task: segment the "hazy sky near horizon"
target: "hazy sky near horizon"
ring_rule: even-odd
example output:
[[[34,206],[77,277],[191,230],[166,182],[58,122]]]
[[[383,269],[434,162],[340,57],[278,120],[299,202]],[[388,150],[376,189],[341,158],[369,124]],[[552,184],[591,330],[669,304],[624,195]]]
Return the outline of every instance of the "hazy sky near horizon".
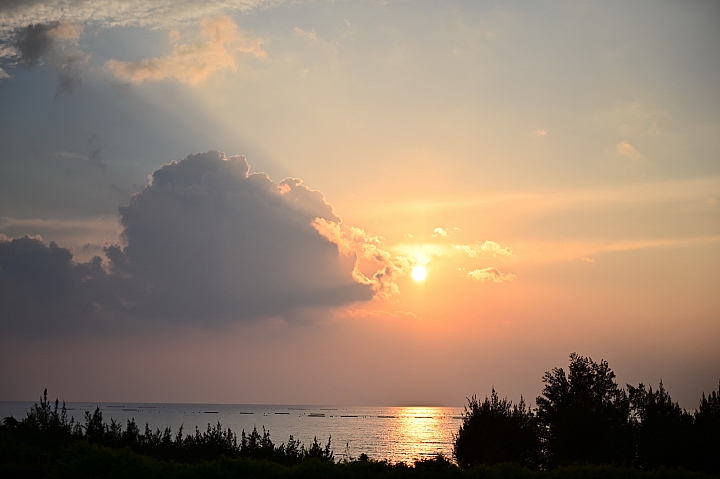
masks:
[[[471,394],[533,398],[540,393],[543,372],[566,365],[571,352],[609,361],[621,384],[664,384],[672,397],[691,410],[720,380],[720,6],[717,2],[307,1],[256,0],[192,1],[33,0],[0,2],[0,356],[0,400],[34,399],[45,389],[64,400],[389,405],[462,405]],[[410,272],[420,265],[428,271],[425,281],[414,281]]]

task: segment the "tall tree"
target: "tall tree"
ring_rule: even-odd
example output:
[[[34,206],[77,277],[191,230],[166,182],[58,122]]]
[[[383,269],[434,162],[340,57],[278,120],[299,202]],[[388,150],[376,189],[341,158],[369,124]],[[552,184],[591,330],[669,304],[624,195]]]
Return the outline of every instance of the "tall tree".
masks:
[[[589,358],[572,353],[567,375],[562,368],[555,368],[543,376],[544,388],[541,396],[537,397],[538,415],[546,452],[546,459],[549,466],[579,463],[610,464],[629,464],[632,460],[633,446],[628,395],[616,383],[614,374],[606,361],[602,360],[598,363]]]

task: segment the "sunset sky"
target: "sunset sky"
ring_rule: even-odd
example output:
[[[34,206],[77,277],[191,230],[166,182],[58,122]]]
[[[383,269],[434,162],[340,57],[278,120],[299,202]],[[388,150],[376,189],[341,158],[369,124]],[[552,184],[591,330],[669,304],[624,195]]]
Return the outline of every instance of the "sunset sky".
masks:
[[[8,0],[0,8],[0,400],[35,400],[43,391],[67,401],[91,401],[462,406],[472,394],[534,399],[541,392],[543,372],[566,365],[571,352],[609,361],[621,384],[663,384],[682,407],[694,410],[702,393],[717,389],[720,372],[720,5],[717,1],[517,2],[440,1],[124,0]],[[425,267],[426,279],[413,279],[415,267]]]

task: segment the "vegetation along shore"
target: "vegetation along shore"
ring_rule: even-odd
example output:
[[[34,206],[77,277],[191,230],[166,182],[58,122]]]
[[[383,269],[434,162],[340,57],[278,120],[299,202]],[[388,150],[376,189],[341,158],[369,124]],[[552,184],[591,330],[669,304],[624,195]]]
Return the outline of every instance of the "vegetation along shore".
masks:
[[[555,368],[543,375],[544,388],[533,409],[522,400],[515,404],[494,392],[482,401],[473,396],[466,407],[462,425],[456,435],[452,459],[441,456],[408,464],[371,460],[366,455],[337,461],[330,440],[305,445],[292,437],[276,446],[267,430],[236,433],[218,423],[192,432],[152,429],[146,424],[143,430],[131,419],[123,426],[114,421],[106,422],[99,407],[81,422],[69,417],[63,403],[48,401],[47,390],[22,420],[7,416],[0,427],[0,476],[23,478],[65,478],[88,477],[119,478],[244,478],[376,477],[441,478],[640,478],[655,479],[720,477],[720,389],[703,395],[695,412],[683,411],[661,384],[655,389],[644,385],[619,387],[607,362],[571,354],[569,369]]]

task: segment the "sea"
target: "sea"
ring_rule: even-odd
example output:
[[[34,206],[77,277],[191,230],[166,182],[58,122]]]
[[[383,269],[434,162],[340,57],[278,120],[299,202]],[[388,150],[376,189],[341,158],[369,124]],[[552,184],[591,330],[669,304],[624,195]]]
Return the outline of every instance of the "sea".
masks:
[[[174,434],[182,425],[184,434],[194,433],[196,427],[203,431],[219,422],[224,429],[229,428],[239,436],[243,430],[248,434],[255,428],[263,435],[263,428],[269,432],[271,440],[277,445],[287,442],[291,435],[309,447],[315,438],[323,447],[330,438],[336,460],[353,460],[364,452],[370,459],[409,463],[442,454],[451,459],[454,438],[462,422],[463,407],[368,407],[281,405],[178,404],[142,403],[99,403],[73,402],[66,405],[68,415],[84,424],[85,413],[100,407],[105,421],[109,423],[111,418],[125,427],[127,420],[133,419],[142,431],[146,423],[152,430],[170,427]],[[19,420],[25,417],[35,402],[0,402],[0,418],[12,416]]]

